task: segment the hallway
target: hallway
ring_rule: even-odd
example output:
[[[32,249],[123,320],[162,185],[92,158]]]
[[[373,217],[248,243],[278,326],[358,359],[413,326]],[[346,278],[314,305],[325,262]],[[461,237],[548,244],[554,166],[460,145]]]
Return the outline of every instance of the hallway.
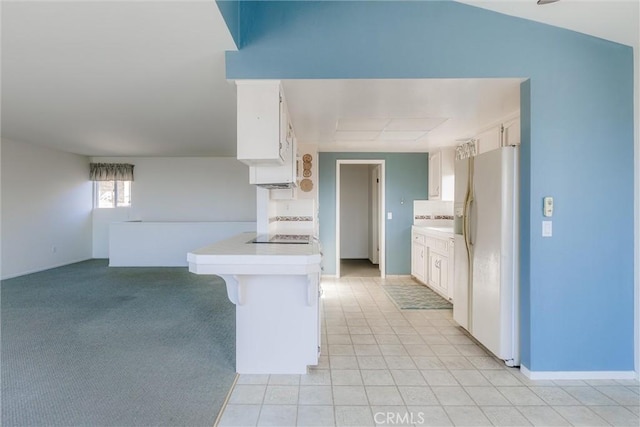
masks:
[[[371,263],[371,261],[367,259],[341,259],[341,274],[342,278],[363,278],[380,277],[380,272],[379,265]]]

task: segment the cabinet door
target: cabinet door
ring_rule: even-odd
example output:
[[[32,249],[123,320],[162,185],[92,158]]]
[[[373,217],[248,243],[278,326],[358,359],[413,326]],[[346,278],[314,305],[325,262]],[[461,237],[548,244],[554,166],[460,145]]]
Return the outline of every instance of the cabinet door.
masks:
[[[281,94],[279,82],[262,82],[237,82],[237,158],[245,164],[252,165],[267,163],[277,165],[282,164],[280,139],[282,114],[281,113],[282,106],[280,100]]]
[[[447,258],[433,251],[429,251],[428,280],[428,284],[441,291],[448,286],[448,282],[447,278],[448,274],[448,262]]]
[[[321,284],[321,278],[319,273],[315,276],[318,283],[318,292],[317,311],[318,309],[317,318],[317,335],[318,357],[320,356],[322,349],[322,325],[323,317],[322,319],[323,311],[323,298],[322,300],[323,290]]]
[[[425,252],[426,250],[423,244],[412,242],[412,261],[411,274],[420,281],[425,282]]]
[[[496,126],[479,134],[476,138],[477,140],[478,154],[480,154],[500,148],[501,144],[501,136],[502,138],[501,126]]]
[[[441,194],[441,152],[430,152],[429,155],[428,185],[429,195],[429,200],[440,200]]]
[[[440,278],[439,289],[441,290],[442,294],[448,297],[449,293],[448,289],[449,263],[448,257],[441,256],[439,264],[440,268]]]
[[[519,117],[503,124],[504,130],[502,136],[503,140],[501,145],[506,146],[520,145],[521,135],[520,119]]]

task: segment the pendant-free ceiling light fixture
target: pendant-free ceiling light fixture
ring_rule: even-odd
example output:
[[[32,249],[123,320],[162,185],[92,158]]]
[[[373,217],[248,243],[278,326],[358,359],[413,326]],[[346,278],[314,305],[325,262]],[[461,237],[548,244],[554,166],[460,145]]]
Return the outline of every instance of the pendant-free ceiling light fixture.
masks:
[[[537,0],[537,4],[539,5],[543,5],[557,2],[558,0]]]

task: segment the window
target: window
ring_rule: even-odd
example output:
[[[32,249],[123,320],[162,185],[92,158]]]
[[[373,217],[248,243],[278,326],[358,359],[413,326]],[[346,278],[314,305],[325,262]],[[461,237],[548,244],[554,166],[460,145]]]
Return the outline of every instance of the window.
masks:
[[[96,197],[95,207],[100,208],[127,207],[131,205],[131,181],[112,180],[110,181],[95,181],[94,185],[94,189]]]
[[[95,199],[94,206],[97,208],[127,207],[131,205],[131,184],[134,178],[133,171],[135,165],[126,163],[89,163],[90,168],[89,172],[90,178],[94,183],[94,193]]]

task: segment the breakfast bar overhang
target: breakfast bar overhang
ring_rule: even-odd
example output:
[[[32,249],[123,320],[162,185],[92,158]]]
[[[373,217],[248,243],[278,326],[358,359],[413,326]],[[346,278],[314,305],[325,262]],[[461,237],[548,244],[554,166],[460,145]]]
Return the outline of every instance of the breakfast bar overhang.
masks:
[[[317,365],[320,349],[321,302],[320,295],[321,252],[319,243],[314,238],[302,243],[256,243],[256,233],[242,233],[234,237],[188,253],[189,271],[196,274],[217,275],[225,280],[229,300],[236,305],[236,371],[241,374],[305,374],[309,365]]]

